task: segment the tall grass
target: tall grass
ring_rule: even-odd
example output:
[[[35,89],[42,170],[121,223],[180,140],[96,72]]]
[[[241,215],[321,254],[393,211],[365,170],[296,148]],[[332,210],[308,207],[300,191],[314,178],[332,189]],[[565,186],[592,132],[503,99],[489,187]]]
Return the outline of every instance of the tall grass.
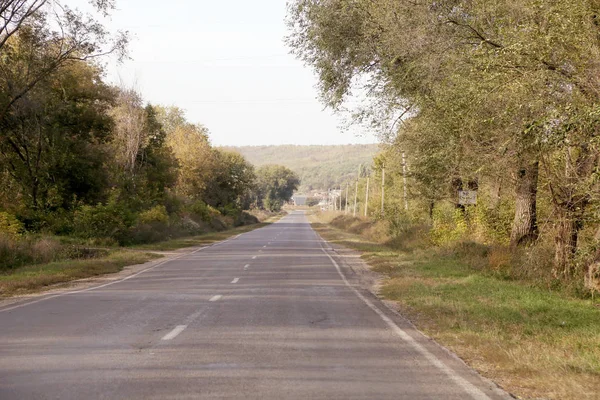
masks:
[[[482,244],[469,239],[438,244],[422,229],[405,229],[403,234],[381,221],[368,223],[346,216],[317,214],[315,227],[326,240],[361,251],[364,260],[377,272],[387,278],[382,283],[379,294],[388,300],[395,301],[399,310],[421,330],[455,352],[469,364],[520,398],[563,399],[567,400],[600,399],[600,304],[573,290],[565,290],[564,282],[554,285],[550,266],[552,262],[552,244],[543,240],[536,246],[516,252],[500,244]],[[386,234],[375,234],[374,225],[382,232],[389,228]]]
[[[75,245],[66,245],[53,238],[32,236],[28,237],[11,237],[7,235],[0,234],[0,273],[12,270],[23,266],[30,265],[44,264],[56,261],[72,259],[83,259],[92,258],[106,254],[106,251],[91,249]]]

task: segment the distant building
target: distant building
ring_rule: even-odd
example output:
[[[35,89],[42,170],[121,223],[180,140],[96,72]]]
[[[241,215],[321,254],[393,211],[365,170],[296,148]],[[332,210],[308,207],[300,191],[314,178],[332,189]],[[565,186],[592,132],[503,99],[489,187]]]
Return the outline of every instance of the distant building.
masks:
[[[294,195],[293,197],[294,205],[297,206],[305,206],[307,203],[308,196],[300,195]]]

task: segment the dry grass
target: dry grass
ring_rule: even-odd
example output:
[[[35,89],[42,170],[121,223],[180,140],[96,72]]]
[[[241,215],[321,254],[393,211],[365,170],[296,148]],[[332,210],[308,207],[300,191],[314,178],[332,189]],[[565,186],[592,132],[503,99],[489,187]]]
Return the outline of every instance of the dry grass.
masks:
[[[314,219],[316,228],[323,237],[332,242],[361,251],[363,259],[375,270],[389,277],[380,291],[380,296],[396,301],[401,312],[427,334],[451,349],[476,369],[519,397],[531,399],[600,399],[600,304],[570,296],[565,292],[553,292],[525,281],[504,278],[504,274],[482,269],[478,263],[484,263],[493,269],[504,272],[509,266],[513,255],[501,248],[482,249],[472,244],[466,244],[456,253],[425,246],[422,241],[406,250],[379,243],[371,236],[367,240],[358,232],[354,234],[322,222],[332,219]]]
[[[160,256],[138,252],[126,251],[115,251],[102,258],[60,261],[44,264],[21,267],[0,274],[0,297],[5,297],[36,292],[53,285],[110,273],[120,272],[124,266],[144,263]]]
[[[140,264],[162,256],[143,252],[138,250],[159,251],[167,251],[188,247],[205,245],[226,239],[232,236],[259,228],[269,223],[263,223],[239,227],[224,231],[140,246],[136,246],[133,250],[117,249],[95,250],[94,254],[87,254],[92,250],[83,253],[76,243],[62,244],[57,239],[47,238],[18,243],[12,240],[0,241],[0,253],[3,249],[8,254],[19,246],[28,257],[18,259],[23,261],[19,264],[12,263],[11,268],[0,269],[0,298],[40,291],[45,289],[49,286],[121,271],[124,266]],[[281,214],[267,216],[270,222],[279,218]],[[77,257],[77,259],[68,259],[69,254]]]
[[[239,227],[219,232],[208,233],[190,237],[186,237],[157,243],[134,246],[131,248],[149,250],[166,251],[189,247],[204,246],[219,241],[225,240],[232,236],[254,230],[268,225],[270,223],[258,223],[260,224],[248,225]]]

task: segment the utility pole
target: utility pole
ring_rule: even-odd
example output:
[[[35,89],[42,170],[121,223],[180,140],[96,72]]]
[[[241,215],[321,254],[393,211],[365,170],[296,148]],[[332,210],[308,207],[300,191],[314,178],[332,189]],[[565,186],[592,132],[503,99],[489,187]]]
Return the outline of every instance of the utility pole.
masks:
[[[332,191],[329,188],[328,195],[328,201],[329,207],[328,207],[330,211],[333,210],[335,210],[335,204],[333,200],[334,200]]]
[[[332,208],[334,212],[337,211],[337,202],[335,197],[335,193],[333,189],[330,189],[329,196],[330,200],[329,200],[332,206]]]
[[[366,189],[365,202],[365,217],[368,217],[368,211],[369,193],[369,189],[370,177],[367,177]]]
[[[356,180],[355,189],[354,207],[353,210],[353,216],[356,217],[357,206],[358,192],[358,179]]]
[[[385,164],[382,164],[382,179],[381,196],[382,194],[381,201],[381,215],[383,218],[384,214],[385,194]]]
[[[403,189],[404,205],[405,211],[408,211],[408,207],[407,186],[407,171],[406,156],[405,152],[402,152],[402,156],[403,174]]]
[[[348,198],[349,190],[349,183],[347,183],[346,197],[345,214],[349,213],[348,212],[348,208],[349,202]]]

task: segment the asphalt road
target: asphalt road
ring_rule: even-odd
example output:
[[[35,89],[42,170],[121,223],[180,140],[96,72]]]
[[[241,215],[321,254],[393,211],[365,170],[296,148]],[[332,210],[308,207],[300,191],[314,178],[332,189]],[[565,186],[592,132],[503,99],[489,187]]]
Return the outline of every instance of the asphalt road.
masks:
[[[296,212],[271,225],[164,263],[124,280],[98,287],[4,307],[0,311],[0,399],[196,399],[201,398],[294,399],[505,399],[507,395],[480,377],[443,349],[427,339],[357,284],[353,274],[312,229],[302,213]]]

